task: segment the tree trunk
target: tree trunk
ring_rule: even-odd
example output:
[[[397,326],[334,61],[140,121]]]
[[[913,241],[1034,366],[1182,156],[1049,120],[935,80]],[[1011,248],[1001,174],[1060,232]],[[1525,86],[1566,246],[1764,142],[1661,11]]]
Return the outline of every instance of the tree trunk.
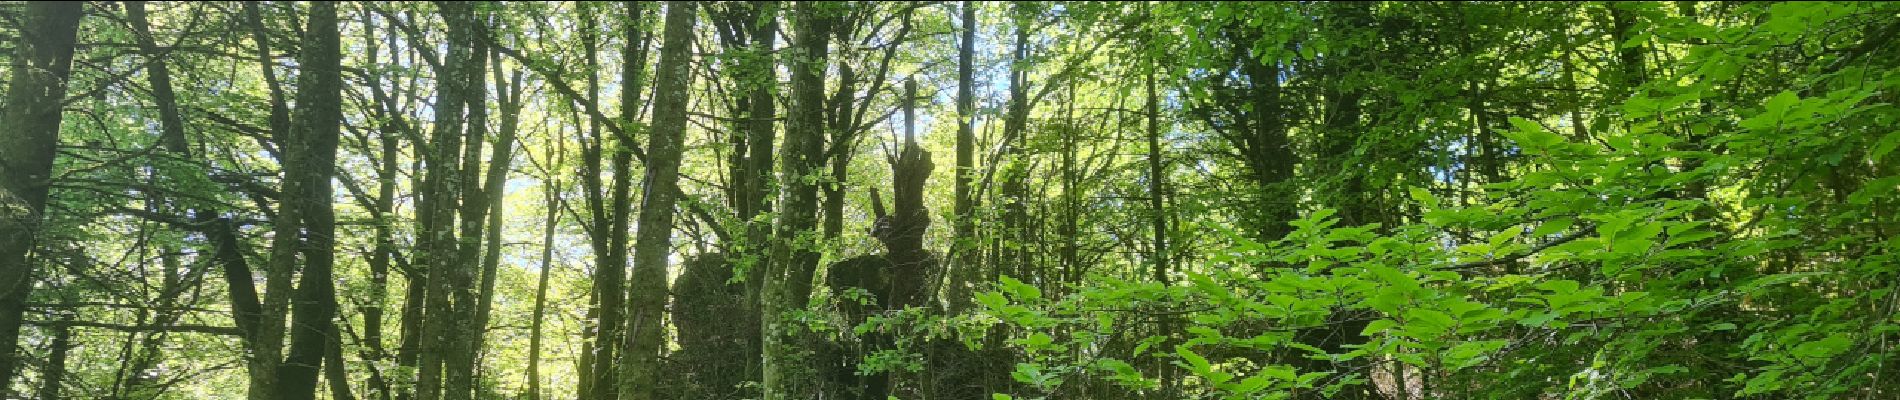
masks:
[[[50,344],[46,366],[41,375],[41,385],[37,392],[38,400],[59,400],[63,398],[60,393],[64,385],[67,369],[67,359],[72,347],[71,327],[64,324],[53,327],[52,340]],[[62,321],[69,323],[74,320],[76,313],[68,312],[62,317]]]
[[[743,127],[745,131],[743,165],[737,165],[733,181],[740,187],[735,196],[738,220],[745,222],[746,242],[729,260],[750,260],[750,265],[743,265],[744,279],[745,307],[754,322],[748,325],[745,353],[748,357],[744,379],[754,381],[761,380],[762,334],[758,325],[770,247],[771,223],[757,217],[771,210],[771,195],[777,186],[773,172],[776,106],[776,64],[774,56],[779,4],[773,1],[750,2],[749,13],[740,14],[736,29],[749,37],[749,43],[734,41],[733,45],[748,45],[751,57],[742,58],[737,68],[748,78],[740,81],[738,86],[747,93],[735,103],[747,108],[738,114],[744,115]],[[742,268],[736,262],[732,268]]]
[[[448,27],[447,53],[437,74],[438,95],[433,114],[436,120],[429,140],[424,198],[417,209],[429,213],[423,234],[426,251],[418,258],[428,265],[424,280],[423,322],[418,329],[421,335],[416,385],[416,400],[433,400],[450,397],[459,386],[452,382],[445,384],[444,378],[457,375],[462,330],[456,330],[464,321],[458,321],[457,305],[459,284],[470,266],[460,263],[462,242],[457,240],[455,227],[460,201],[473,193],[465,193],[462,181],[468,177],[457,168],[463,155],[463,112],[473,94],[468,82],[479,79],[469,71],[470,60],[475,58],[473,46],[475,18],[469,5],[462,3],[441,3],[440,11]]]
[[[1371,5],[1356,3],[1331,3],[1325,11],[1322,34],[1333,35],[1337,44],[1320,69],[1325,112],[1320,133],[1322,144],[1314,160],[1325,165],[1323,173],[1332,175],[1341,183],[1319,189],[1326,205],[1337,209],[1342,227],[1379,223],[1379,216],[1388,213],[1379,209],[1377,188],[1368,187],[1366,177],[1375,174],[1359,163],[1363,158],[1384,156],[1374,152],[1359,153],[1357,148],[1367,131],[1362,127],[1363,113],[1361,103],[1365,96],[1363,90],[1352,86],[1357,73],[1373,63],[1369,58],[1376,47],[1354,37],[1357,31],[1376,28]],[[1348,346],[1364,343],[1366,339],[1362,332],[1372,317],[1360,311],[1341,308],[1329,315],[1325,328],[1302,330],[1295,337],[1303,344],[1317,348],[1331,354],[1342,354],[1349,351]],[[1304,372],[1319,371],[1371,371],[1368,360],[1317,361],[1302,357],[1295,366]],[[1377,398],[1366,386],[1353,386],[1339,391],[1332,398],[1353,399]],[[1301,398],[1320,398],[1317,391],[1300,393]]]
[[[957,134],[955,147],[956,159],[954,182],[954,240],[951,252],[955,256],[954,265],[950,270],[947,294],[951,312],[960,312],[971,306],[971,286],[980,274],[980,248],[975,235],[976,219],[973,213],[976,202],[971,186],[975,176],[974,153],[976,145],[973,127],[975,117],[974,74],[974,54],[976,26],[975,2],[965,1],[961,5],[962,17],[961,38],[958,51]]]
[[[400,339],[395,357],[396,364],[401,370],[418,372],[412,378],[419,379],[427,312],[428,290],[431,284],[428,280],[429,255],[435,239],[433,232],[434,220],[433,199],[436,195],[430,175],[432,171],[425,168],[424,162],[438,157],[426,141],[418,144],[411,162],[410,187],[420,195],[414,206],[414,222],[412,226],[417,254],[403,275],[407,283],[399,316],[398,329]],[[371,85],[371,94],[378,97],[387,121],[397,129],[401,129],[411,137],[420,138],[419,127],[403,121],[404,114],[396,105],[404,92],[400,82],[392,80],[392,89],[386,94],[379,85]],[[396,29],[389,29],[384,39],[393,54],[408,54],[412,64],[418,57],[414,51],[403,52],[403,43]],[[412,400],[420,384],[418,379],[407,389],[393,394],[399,400]],[[384,139],[386,157],[393,157],[395,152],[393,140]],[[385,253],[399,266],[403,260],[393,251],[393,241],[391,251]],[[387,16],[393,25],[399,22],[392,16]],[[395,171],[394,165],[386,165],[389,171]],[[378,74],[369,74],[373,80]]]
[[[0,389],[0,397],[9,395],[12,380],[20,363],[18,345],[19,333],[34,280],[32,265],[28,261],[49,192],[52,166],[61,122],[61,116],[83,3],[27,3],[17,42],[14,46],[4,110],[0,110],[0,192],[11,194],[0,200],[0,227],[0,347]]]
[[[672,1],[667,3],[660,59],[655,74],[657,85],[654,92],[653,129],[649,138],[633,270],[629,287],[630,295],[627,334],[631,345],[623,352],[622,399],[652,400],[662,397],[657,388],[660,374],[659,353],[664,337],[661,323],[667,297],[667,259],[670,253],[679,170],[688,112],[690,47],[696,13],[695,2]]]
[[[331,400],[350,400],[354,398],[350,390],[350,381],[347,374],[347,367],[344,362],[341,339],[339,335],[332,334],[329,338],[329,344],[325,350],[325,363],[323,367],[324,379],[331,390]]]
[[[1009,81],[1007,107],[1003,129],[1003,153],[999,159],[1005,164],[1001,180],[1000,197],[1003,213],[999,226],[1001,231],[997,264],[993,265],[992,275],[1010,275],[1026,280],[1028,251],[1024,250],[1028,244],[1028,194],[1027,179],[1031,165],[1023,150],[1031,106],[1028,94],[1029,74],[1029,34],[1027,26],[1018,25],[1015,29]]]
[[[455,82],[464,85],[463,99],[466,103],[466,128],[461,142],[463,146],[457,180],[461,207],[457,210],[460,222],[455,255],[455,267],[448,272],[450,291],[449,311],[454,317],[446,322],[454,332],[448,346],[451,350],[444,358],[445,387],[444,400],[464,400],[472,398],[475,387],[475,365],[481,333],[486,327],[480,324],[478,282],[483,271],[482,263],[484,232],[491,228],[487,224],[492,205],[483,186],[481,163],[482,146],[488,140],[487,101],[487,80],[488,40],[487,15],[478,9],[469,9],[465,40],[469,47],[467,62],[457,62],[461,79]],[[498,145],[495,161],[503,161],[506,155],[500,154]]]
[[[806,307],[816,265],[817,191],[815,176],[824,161],[824,77],[828,59],[828,38],[831,22],[828,10],[821,10],[821,4],[802,2],[794,6],[794,54],[788,62],[792,77],[792,105],[781,162],[783,170],[779,220],[776,225],[762,312],[764,344],[762,374],[765,400],[801,399],[807,395],[814,378],[800,350],[798,327],[788,313]]]
[[[924,200],[925,185],[934,167],[927,151],[915,141],[915,115],[916,85],[914,80],[907,80],[901,101],[904,118],[904,138],[900,152],[892,165],[893,211],[886,217],[873,191],[873,208],[879,219],[871,234],[885,245],[889,271],[882,272],[883,279],[868,279],[874,293],[885,310],[903,310],[910,307],[923,305],[926,298],[926,277],[938,263],[922,244],[930,223],[929,213]],[[882,371],[862,378],[864,384],[862,399],[883,399],[889,396],[893,382],[890,372]],[[881,331],[867,334],[863,340],[867,351],[896,350],[894,333]],[[865,275],[878,276],[878,272],[866,270]]]
[[[273,233],[269,258],[264,265],[265,289],[261,298],[257,293],[253,275],[242,263],[242,251],[231,245],[229,258],[239,262],[227,264],[225,272],[235,312],[240,326],[248,322],[251,327],[247,332],[250,342],[248,370],[250,375],[248,397],[253,400],[271,399],[278,363],[282,362],[284,335],[284,320],[291,295],[298,217],[293,210],[280,209],[272,222]],[[268,32],[258,3],[244,3],[243,10],[256,50],[259,72],[264,79],[269,95],[269,131],[272,140],[281,148],[291,144],[290,110],[275,71],[276,61],[271,52]],[[221,234],[229,244],[239,243],[236,229],[226,224]],[[291,192],[298,181],[285,176],[282,191]],[[277,154],[288,160],[288,154]],[[245,313],[246,308],[256,312]]]
[[[380,153],[377,161],[378,171],[377,176],[378,186],[374,212],[379,217],[374,226],[374,247],[367,261],[371,274],[370,298],[362,308],[364,334],[361,340],[368,348],[371,375],[368,386],[372,394],[366,398],[390,400],[391,388],[376,365],[389,357],[384,345],[383,324],[384,306],[388,296],[388,280],[391,261],[396,251],[392,237],[393,233],[399,150],[397,140],[401,132],[400,122],[396,121],[391,101],[383,90],[380,73],[372,72],[366,75],[375,105],[374,114],[380,117],[379,136]],[[378,44],[373,17],[366,12],[363,16],[367,65],[378,66]]]
[[[481,277],[473,325],[478,328],[472,335],[472,350],[479,356],[485,344],[486,329],[490,320],[502,248],[504,190],[512,160],[522,102],[520,100],[522,72],[517,69],[512,78],[504,81],[500,65],[493,69],[500,109],[500,129],[491,158],[487,167],[483,197],[489,209],[484,251],[481,264]],[[481,386],[478,379],[476,386]]]
[[[546,207],[539,275],[536,288],[533,312],[531,316],[529,359],[527,367],[528,391],[525,397],[529,400],[543,400],[540,371],[541,352],[543,341],[543,330],[547,300],[547,294],[551,272],[555,229],[559,219],[561,183],[557,175],[550,173],[545,178],[548,182],[545,187]],[[565,155],[559,146],[559,137],[553,137],[557,147],[556,159],[551,165],[560,165]]]
[[[624,279],[622,269],[618,267],[611,267],[611,238],[606,189],[602,180],[604,174],[603,163],[604,141],[599,118],[590,115],[582,148],[581,183],[590,221],[585,224],[595,262],[589,304],[584,322],[582,352],[577,361],[577,393],[582,400],[597,398],[593,387],[600,378],[595,366],[608,365],[596,363],[596,359],[605,358],[611,360],[618,326],[601,324],[607,319],[602,312],[618,312],[619,300],[618,289]],[[594,3],[582,2],[575,4],[582,28],[580,38],[584,52],[584,61],[588,71],[598,71],[598,52]],[[598,100],[600,86],[598,73],[588,73],[587,78],[587,101]]]
[[[1149,257],[1153,264],[1152,279],[1164,288],[1170,285],[1171,275],[1170,268],[1171,254],[1168,247],[1169,227],[1167,218],[1164,159],[1160,136],[1159,98],[1156,79],[1158,64],[1153,55],[1158,49],[1149,48],[1148,70],[1145,74],[1147,153],[1149,201],[1153,234],[1153,250]],[[1174,396],[1175,370],[1165,363],[1156,363],[1163,396]],[[1157,333],[1167,341],[1162,344],[1164,348],[1173,344],[1174,320],[1169,314],[1157,317]]]
[[[1264,243],[1280,239],[1292,230],[1288,222],[1297,219],[1297,197],[1285,182],[1294,178],[1294,167],[1298,162],[1288,137],[1288,108],[1282,102],[1281,73],[1283,69],[1278,61],[1262,61],[1261,56],[1250,47],[1258,38],[1258,32],[1245,32],[1246,28],[1227,26],[1222,29],[1237,45],[1229,49],[1239,76],[1246,77],[1247,83],[1238,88],[1239,95],[1230,100],[1252,107],[1235,116],[1237,131],[1230,134],[1247,165],[1247,173],[1258,189],[1256,202],[1258,211],[1252,214],[1248,224],[1256,227],[1256,241]]]
[[[331,181],[335,171],[335,163],[342,112],[339,23],[334,2],[316,2],[312,6],[300,53],[296,124],[292,135],[298,148],[285,149],[291,156],[285,175],[302,181],[297,195],[287,196],[284,208],[297,207],[305,233],[298,247],[304,261],[297,289],[290,335],[291,346],[285,360],[277,369],[276,396],[281,399],[315,399],[317,375],[327,349],[334,343],[336,304],[333,270],[335,224]]]
[[[633,143],[641,93],[645,86],[646,42],[648,34],[643,23],[646,3],[631,1],[628,5],[627,31],[629,35],[623,54],[625,58],[621,85],[622,119],[610,160],[613,176],[609,197],[608,218],[604,221],[597,220],[596,241],[606,240],[604,257],[597,256],[598,292],[596,296],[599,302],[597,334],[591,369],[592,398],[599,400],[615,400],[620,394],[618,370],[620,363],[617,350],[626,346],[625,304],[628,294],[624,288],[628,264],[628,234],[631,211],[631,190]],[[597,86],[595,92],[592,96],[598,99]]]
[[[297,249],[302,216],[298,214],[301,207],[280,207],[272,223],[272,238],[269,250],[269,257],[264,265],[265,287],[261,300],[262,310],[252,350],[253,361],[258,364],[252,370],[250,397],[254,400],[263,400],[275,393],[278,364],[283,360],[286,332],[284,326],[293,294]],[[287,96],[276,74],[277,61],[271,51],[270,36],[262,11],[257,3],[244,3],[244,9],[258,53],[259,71],[263,76],[269,92],[270,112],[269,126],[273,141],[278,144],[280,155],[289,164],[296,156],[287,148],[295,146],[296,140]],[[301,193],[302,189],[298,187],[304,180],[292,178],[286,170],[279,191],[286,193]]]

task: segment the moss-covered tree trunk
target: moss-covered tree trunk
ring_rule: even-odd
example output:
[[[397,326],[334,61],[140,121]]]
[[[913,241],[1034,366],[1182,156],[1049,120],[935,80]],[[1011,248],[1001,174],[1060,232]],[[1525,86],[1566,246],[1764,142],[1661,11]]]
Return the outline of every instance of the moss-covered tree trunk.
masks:
[[[472,96],[468,82],[477,79],[469,67],[474,56],[474,12],[469,5],[461,3],[440,3],[440,11],[448,29],[447,51],[437,72],[438,97],[433,110],[435,121],[426,150],[423,195],[417,213],[427,213],[419,240],[423,249],[417,263],[427,265],[423,280],[411,285],[425,285],[422,310],[423,320],[418,329],[420,336],[415,396],[416,400],[434,400],[444,398],[458,387],[445,381],[461,363],[449,364],[461,342],[456,304],[462,270],[474,267],[460,264],[462,241],[457,238],[456,223],[462,199],[474,193],[464,193],[466,175],[458,168],[464,155],[464,111]]]
[[[5,107],[0,113],[0,265],[0,347],[0,389],[0,396],[6,395],[20,363],[18,340],[26,306],[34,282],[33,269],[27,258],[33,247],[50,188],[51,169],[59,135],[63,106],[83,3],[41,2],[27,5],[15,45],[9,72]]]
[[[679,171],[686,127],[691,77],[688,70],[691,60],[690,48],[697,8],[693,1],[672,1],[667,3],[654,95],[653,128],[649,136],[637,235],[635,244],[633,272],[629,281],[630,294],[627,332],[629,345],[622,354],[621,398],[631,400],[652,400],[662,398],[657,387],[661,374],[659,359],[664,337],[662,324],[667,296],[667,274],[678,188]]]
[[[286,147],[285,177],[302,182],[294,187],[302,191],[286,197],[284,209],[295,207],[302,218],[303,235],[297,248],[302,260],[299,281],[293,295],[289,350],[276,371],[275,394],[278,399],[303,400],[316,398],[317,377],[328,347],[333,345],[337,304],[333,271],[335,232],[332,179],[335,174],[336,156],[342,115],[339,23],[335,2],[317,2],[312,5],[300,48],[297,105],[290,145]]]
[[[815,377],[799,343],[804,328],[792,318],[791,312],[804,309],[808,300],[817,260],[817,176],[824,161],[824,78],[828,60],[828,37],[832,22],[828,5],[802,2],[793,8],[794,36],[793,51],[787,61],[791,76],[792,107],[780,159],[782,166],[780,212],[776,223],[762,308],[764,398],[768,400],[800,399],[808,395]]]
[[[977,200],[972,190],[972,184],[976,175],[974,121],[975,117],[974,72],[974,54],[976,30],[975,2],[965,0],[961,5],[960,39],[958,43],[956,112],[958,125],[955,146],[956,160],[954,182],[953,216],[957,217],[953,227],[955,238],[950,251],[954,264],[947,274],[947,287],[948,307],[953,312],[961,312],[971,305],[972,284],[980,274],[981,247],[975,239],[976,219],[973,214]]]

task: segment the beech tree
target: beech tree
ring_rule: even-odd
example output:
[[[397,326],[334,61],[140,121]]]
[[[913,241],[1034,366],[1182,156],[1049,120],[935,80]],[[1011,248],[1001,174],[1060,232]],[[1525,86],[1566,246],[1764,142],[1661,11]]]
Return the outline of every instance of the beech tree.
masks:
[[[1834,2],[812,2],[125,2],[0,4],[0,214],[0,397],[47,399],[960,399],[1895,398],[1894,244],[1899,67],[1894,4]]]

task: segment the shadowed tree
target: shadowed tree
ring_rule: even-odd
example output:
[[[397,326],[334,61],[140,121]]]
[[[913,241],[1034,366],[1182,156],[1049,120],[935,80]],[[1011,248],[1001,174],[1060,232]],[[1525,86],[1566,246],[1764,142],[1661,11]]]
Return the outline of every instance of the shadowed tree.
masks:
[[[77,35],[84,4],[79,2],[28,3],[20,17],[20,29],[13,46],[4,109],[0,109],[0,396],[10,396],[11,383],[20,365],[19,337],[27,302],[34,284],[34,269],[29,261],[51,184],[51,174]]]

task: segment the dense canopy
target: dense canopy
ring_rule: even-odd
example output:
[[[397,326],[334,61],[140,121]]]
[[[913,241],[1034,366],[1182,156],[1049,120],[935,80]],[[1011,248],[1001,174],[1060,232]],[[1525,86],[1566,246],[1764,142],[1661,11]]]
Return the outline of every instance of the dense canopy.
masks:
[[[1900,155],[1900,4],[1877,2],[489,2],[89,2],[0,2],[0,243],[0,398],[446,400],[493,399],[1299,399],[1900,398]]]

